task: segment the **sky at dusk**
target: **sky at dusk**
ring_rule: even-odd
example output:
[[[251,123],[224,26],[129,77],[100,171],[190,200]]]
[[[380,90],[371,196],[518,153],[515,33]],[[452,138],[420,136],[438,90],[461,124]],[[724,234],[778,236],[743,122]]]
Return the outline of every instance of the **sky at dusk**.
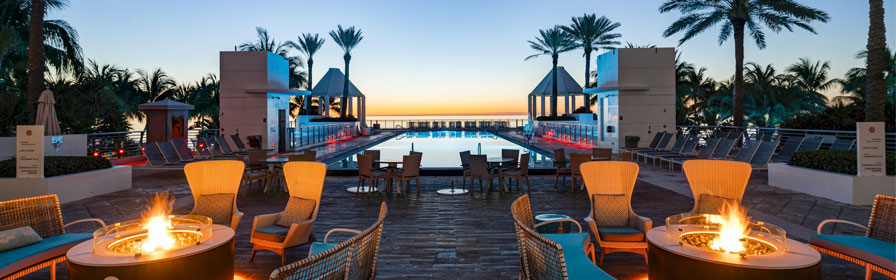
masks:
[[[616,31],[623,35],[620,41],[678,48],[684,60],[707,69],[710,76],[722,80],[733,75],[734,61],[732,39],[720,46],[717,41],[719,26],[678,47],[679,34],[665,39],[661,32],[680,16],[677,12],[661,14],[656,10],[663,1],[536,1],[532,0],[472,1],[385,0],[381,1],[161,1],[87,0],[70,2],[66,9],[49,12],[48,19],[65,19],[78,31],[85,57],[101,63],[141,69],[161,68],[179,82],[192,82],[209,73],[218,74],[219,51],[233,50],[235,45],[256,39],[255,26],[265,27],[277,41],[296,40],[300,33],[318,33],[327,40],[322,50],[314,56],[314,80],[318,79],[331,67],[343,68],[342,51],[327,34],[339,24],[361,28],[365,38],[352,53],[351,80],[368,98],[368,115],[424,114],[469,114],[525,112],[527,95],[551,68],[550,56],[523,61],[525,57],[534,53],[526,41],[534,38],[539,30],[558,24],[568,24],[571,17],[589,13],[605,16],[623,25]],[[843,0],[800,1],[829,13],[831,20],[827,23],[813,23],[818,35],[802,30],[775,34],[766,29],[768,47],[762,51],[747,39],[745,60],[774,65],[781,71],[801,57],[831,62],[831,77],[841,77],[848,69],[864,64],[854,56],[866,45],[868,22],[867,1]],[[581,49],[560,55],[559,61],[580,83],[584,82],[585,68]],[[896,45],[896,0],[885,0],[888,45]]]

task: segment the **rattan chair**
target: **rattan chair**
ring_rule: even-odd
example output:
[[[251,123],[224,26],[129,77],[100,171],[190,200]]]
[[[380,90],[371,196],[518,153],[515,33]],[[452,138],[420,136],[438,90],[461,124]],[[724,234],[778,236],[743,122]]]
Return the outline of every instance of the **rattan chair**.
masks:
[[[12,258],[7,265],[0,267],[0,279],[16,279],[45,268],[50,267],[50,279],[56,279],[56,264],[66,261],[66,252],[71,248],[80,243],[93,237],[91,233],[66,233],[65,228],[78,223],[91,221],[96,222],[104,227],[105,223],[101,220],[92,218],[79,220],[64,225],[57,195],[54,194],[4,201],[0,202],[0,232],[29,225],[44,241],[8,251],[0,252],[0,259]],[[39,246],[45,246],[47,250],[42,250],[27,256],[24,251],[42,248]],[[57,244],[51,246],[46,244]]]
[[[613,153],[613,149],[603,148],[592,148],[592,160],[612,160]]]
[[[694,207],[691,211],[691,214],[719,214],[723,206],[727,203],[733,203],[740,204],[752,170],[750,165],[742,162],[725,160],[690,160],[683,163],[682,168],[688,180],[693,196],[695,203]]]
[[[267,150],[248,150],[245,159],[246,166],[243,181],[245,186],[249,187],[251,183],[255,181],[259,182],[259,188],[263,188],[268,178],[269,169],[265,161],[267,154]],[[244,191],[242,195],[246,195]]]
[[[592,160],[592,154],[580,154],[572,153],[570,155],[571,183],[571,191],[575,191],[578,182],[577,178],[581,178],[582,174],[579,166],[583,163],[588,162]],[[581,186],[580,189],[585,186]]]
[[[345,229],[334,229],[329,231],[325,237],[323,243],[316,242],[312,244],[308,257],[300,261],[283,266],[274,270],[270,276],[270,280],[291,279],[375,279],[378,250],[381,238],[383,224],[387,214],[387,204],[382,202],[378,220],[371,226],[361,232]],[[337,244],[330,244],[326,243],[330,234],[338,231],[357,233],[354,237]]]
[[[392,180],[398,180],[399,192],[403,194],[406,193],[411,181],[414,180],[418,195],[420,192],[419,180],[420,168],[420,164],[422,159],[422,155],[409,155],[407,156],[403,156],[402,167],[392,172]]]
[[[376,170],[373,165],[374,159],[369,155],[361,154],[357,154],[358,166],[358,188],[361,188],[364,180],[366,180],[368,184],[368,188],[375,189],[378,185],[380,179],[385,180],[388,176],[387,172],[380,170]]]
[[[555,164],[556,169],[555,178],[555,182],[554,189],[558,186],[560,182],[560,177],[562,176],[564,185],[565,181],[566,175],[571,175],[571,170],[569,167],[568,162],[566,158],[565,151],[564,149],[556,149],[553,151],[554,155],[553,159]]]
[[[512,161],[503,163],[501,167],[505,170],[507,170],[514,169],[518,167],[519,161],[520,150],[516,149],[502,149],[501,152],[502,158],[511,158],[514,160]]]
[[[491,188],[492,184],[492,179],[498,176],[494,170],[488,166],[487,157],[486,155],[470,155],[469,158],[470,167],[471,189],[474,185],[473,180],[479,179],[480,192],[485,188],[485,194],[487,195]],[[483,187],[483,180],[487,180],[485,186]]]
[[[896,197],[878,194],[875,199],[867,227],[850,221],[833,219],[821,222],[817,228],[817,234],[810,236],[810,246],[821,252],[866,267],[865,279],[871,279],[873,270],[896,280],[896,264],[893,260],[893,255],[896,250],[896,215]],[[822,228],[826,223],[844,223],[863,228],[866,232],[864,236],[849,236],[827,235],[821,234]]]
[[[463,151],[459,153],[460,159],[461,159],[462,175],[462,187],[465,188],[466,184],[466,180],[470,175],[470,171],[469,158],[471,154],[471,153],[468,149],[467,151]],[[472,178],[471,180],[471,186],[472,184]]]
[[[274,252],[281,256],[281,265],[285,264],[285,249],[306,244],[315,240],[312,229],[320,206],[320,199],[326,174],[326,165],[318,162],[287,162],[283,168],[290,197],[295,197],[314,201],[314,208],[309,218],[299,223],[294,223],[287,227],[276,225],[281,216],[287,214],[285,211],[269,214],[259,215],[254,218],[250,241],[253,245],[250,257],[250,263],[258,250],[266,250]]]
[[[531,192],[531,186],[530,188],[528,173],[529,169],[528,162],[529,164],[530,153],[524,153],[520,155],[520,159],[518,167],[509,169],[501,172],[500,174],[501,180],[508,179],[509,183],[511,183],[511,191],[512,189],[512,179],[516,179],[517,185],[520,190],[522,189],[522,183],[524,178],[527,189],[527,192]]]
[[[643,255],[647,262],[647,247],[646,234],[652,227],[652,221],[648,218],[640,216],[634,212],[631,206],[631,197],[639,170],[638,164],[632,162],[614,161],[585,162],[580,167],[585,185],[588,191],[591,202],[591,211],[585,219],[597,244],[601,249],[600,260],[601,265],[606,254],[617,252],[629,252]]]
[[[205,195],[229,194],[233,194],[231,213],[231,219],[228,221],[217,221],[213,220],[214,223],[225,225],[231,227],[235,232],[243,213],[238,210],[236,202],[245,169],[245,162],[234,160],[210,160],[190,163],[185,166],[184,170],[194,201],[194,206],[190,214],[208,211],[208,209],[201,209],[208,206],[199,204],[200,198]]]

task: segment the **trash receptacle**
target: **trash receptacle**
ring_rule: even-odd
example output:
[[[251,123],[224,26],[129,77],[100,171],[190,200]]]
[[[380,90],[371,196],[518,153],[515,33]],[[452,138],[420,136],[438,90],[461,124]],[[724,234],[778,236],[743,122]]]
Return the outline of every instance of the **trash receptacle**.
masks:
[[[255,149],[259,149],[261,148],[262,136],[260,135],[251,135],[247,137],[248,143],[250,148]]]
[[[625,136],[625,148],[637,148],[640,138],[639,136],[635,136],[629,135],[630,136]]]

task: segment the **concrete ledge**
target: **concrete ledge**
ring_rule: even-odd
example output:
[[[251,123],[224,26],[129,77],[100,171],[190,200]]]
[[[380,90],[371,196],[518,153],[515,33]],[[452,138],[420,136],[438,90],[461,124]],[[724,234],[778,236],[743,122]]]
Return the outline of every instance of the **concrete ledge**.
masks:
[[[61,204],[95,196],[132,188],[132,166],[119,166],[105,169],[38,179],[0,178],[0,200],[9,200],[51,194],[56,194]]]
[[[896,176],[859,177],[852,175],[830,172],[807,168],[787,165],[786,163],[773,163],[768,165],[768,179],[769,185],[825,198],[844,203],[855,205],[873,205],[874,196],[878,194],[892,195],[896,194]]]

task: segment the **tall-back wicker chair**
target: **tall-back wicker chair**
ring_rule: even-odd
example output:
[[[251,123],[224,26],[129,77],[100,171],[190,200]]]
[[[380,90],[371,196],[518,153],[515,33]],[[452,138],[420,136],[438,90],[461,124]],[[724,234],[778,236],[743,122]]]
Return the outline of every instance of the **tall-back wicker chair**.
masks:
[[[601,249],[600,261],[601,265],[604,255],[615,252],[630,252],[644,255],[646,262],[646,234],[652,227],[652,221],[648,218],[637,215],[631,207],[631,197],[639,170],[638,164],[632,162],[614,161],[585,162],[580,167],[582,172],[583,180],[588,191],[591,202],[591,211],[585,219],[598,245]]]
[[[833,219],[822,221],[817,228],[817,234],[810,236],[810,246],[821,252],[866,267],[866,279],[871,279],[873,270],[896,280],[896,229],[896,197],[878,194],[875,199],[867,227],[850,221]],[[865,236],[850,236],[828,235],[821,234],[823,226],[828,223],[845,223],[866,229]]]
[[[727,203],[731,203],[740,204],[752,170],[750,164],[736,161],[720,160],[688,160],[683,163],[682,167],[690,185],[695,203],[694,207],[691,212],[693,214],[719,214],[723,206]]]
[[[379,245],[383,226],[387,213],[387,204],[382,202],[378,220],[371,226],[363,231],[358,231],[346,229],[334,229],[328,232],[323,243],[314,242],[308,257],[300,261],[283,266],[274,270],[269,277],[273,280],[291,279],[376,279],[376,265]],[[357,233],[354,237],[337,244],[331,244],[325,243],[330,233],[339,231]]]
[[[10,262],[0,268],[0,279],[9,280],[19,278],[41,269],[50,267],[51,279],[55,279],[56,273],[56,264],[66,260],[66,251],[85,240],[92,238],[92,233],[66,233],[65,228],[73,224],[90,221],[97,222],[102,226],[106,226],[101,219],[82,219],[64,225],[58,200],[55,194],[4,201],[0,202],[0,231],[8,230],[26,226],[30,226],[44,241],[34,244],[0,253],[0,259],[12,258]],[[41,243],[58,245],[45,246],[47,250],[39,250]]]
[[[285,249],[298,246],[314,241],[313,226],[320,207],[320,199],[326,174],[326,165],[318,162],[287,162],[283,168],[290,198],[285,210],[281,212],[255,216],[250,241],[253,245],[250,261],[254,259],[257,250],[266,250],[274,252],[281,256],[281,264],[285,264]]]
[[[194,207],[190,214],[204,215],[211,217],[214,223],[230,226],[235,232],[243,213],[238,210],[236,201],[245,168],[245,163],[237,160],[212,160],[189,163],[183,168],[194,199]],[[223,220],[225,215],[215,215],[216,212],[222,211],[229,210],[229,220]],[[227,194],[233,194],[229,200]],[[215,216],[222,216],[218,221]],[[231,206],[227,209],[227,204]]]

